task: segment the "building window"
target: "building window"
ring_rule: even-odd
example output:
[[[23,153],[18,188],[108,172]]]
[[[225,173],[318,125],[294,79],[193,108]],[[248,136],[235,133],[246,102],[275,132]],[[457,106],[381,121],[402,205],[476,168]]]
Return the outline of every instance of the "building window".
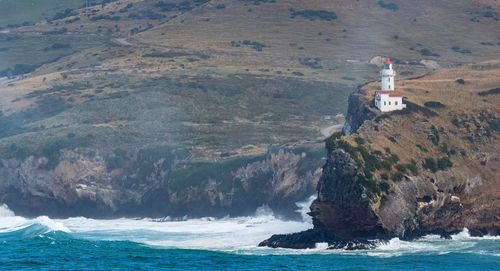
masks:
[[[386,102],[384,100],[384,105],[386,105]]]
[[[391,105],[391,102],[389,100],[389,105]]]
[[[395,105],[398,105],[398,102],[396,100]]]

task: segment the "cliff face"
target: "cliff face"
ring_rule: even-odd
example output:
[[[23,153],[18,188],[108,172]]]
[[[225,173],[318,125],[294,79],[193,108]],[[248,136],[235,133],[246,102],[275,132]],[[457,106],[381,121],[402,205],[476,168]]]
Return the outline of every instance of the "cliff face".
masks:
[[[360,169],[348,153],[340,149],[336,149],[328,154],[328,158],[318,185],[318,197],[311,206],[311,210],[310,214],[313,218],[314,227],[325,231],[334,232],[337,239],[349,240],[355,238],[360,238],[383,234],[384,231],[379,222],[376,214],[369,207],[369,202],[366,190],[357,174]],[[360,220],[364,223],[359,224]]]
[[[408,107],[403,111],[382,114],[371,108],[371,98],[378,86],[374,84],[367,85],[349,98],[349,114],[344,130],[347,135],[337,134],[327,140],[328,158],[318,185],[318,198],[310,207],[315,228],[305,232],[288,235],[274,235],[260,245],[275,247],[306,248],[314,247],[316,242],[328,242],[332,248],[368,248],[374,245],[372,239],[385,239],[395,237],[410,239],[432,232],[446,237],[467,227],[473,235],[499,234],[500,224],[499,210],[500,202],[500,175],[497,169],[500,165],[498,136],[500,132],[500,98],[495,86],[500,85],[500,62],[494,62],[457,69],[443,70],[419,79],[400,82],[401,87],[398,91],[404,94]],[[457,76],[463,78],[465,85],[456,80]]]
[[[373,119],[377,114],[376,109],[371,106],[363,100],[363,94],[355,92],[351,94],[348,99],[348,111],[346,117],[346,121],[343,128],[343,133],[348,135],[352,133],[357,131],[362,124],[367,120]]]
[[[25,159],[0,159],[0,202],[7,204],[11,209],[20,215],[32,216],[47,215],[57,217],[76,216],[99,217],[130,216],[179,217],[187,216],[194,217],[207,216],[250,215],[261,205],[267,205],[281,215],[293,215],[295,207],[293,203],[312,194],[319,178],[320,171],[303,170],[304,164],[313,165],[319,162],[304,153],[297,153],[292,150],[281,149],[270,152],[265,156],[238,162],[233,161],[208,164],[204,164],[201,176],[178,176],[177,168],[185,168],[192,173],[194,165],[178,165],[174,154],[169,150],[155,150],[143,151],[131,156],[119,167],[111,165],[96,149],[86,148],[78,148],[73,150],[63,149],[58,162],[52,169],[47,166],[48,159],[43,156],[38,157],[30,156]]]

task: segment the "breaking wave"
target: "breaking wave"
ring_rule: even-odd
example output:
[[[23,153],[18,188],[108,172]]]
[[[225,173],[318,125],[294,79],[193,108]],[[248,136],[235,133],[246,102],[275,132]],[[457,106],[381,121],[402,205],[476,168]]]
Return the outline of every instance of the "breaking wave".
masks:
[[[6,205],[0,206],[0,241],[9,241],[37,237],[43,237],[50,233],[55,233],[66,238],[71,238],[92,241],[127,241],[164,249],[174,248],[219,251],[247,255],[337,254],[362,255],[377,257],[393,257],[416,254],[431,254],[436,255],[451,253],[474,253],[491,256],[499,256],[497,248],[499,237],[488,236],[482,237],[471,237],[467,229],[445,240],[435,235],[429,235],[413,241],[405,241],[395,238],[381,244],[376,249],[361,251],[327,250],[327,244],[319,244],[316,249],[295,250],[262,248],[258,247],[258,243],[277,233],[290,233],[305,230],[313,227],[307,214],[308,208],[314,197],[304,201],[297,203],[298,210],[303,216],[303,221],[288,221],[277,218],[268,207],[259,208],[254,216],[217,219],[211,218],[189,219],[181,221],[175,221],[168,219],[131,219],[127,218],[104,220],[79,217],[64,219],[53,219],[43,216],[32,219],[16,216]]]

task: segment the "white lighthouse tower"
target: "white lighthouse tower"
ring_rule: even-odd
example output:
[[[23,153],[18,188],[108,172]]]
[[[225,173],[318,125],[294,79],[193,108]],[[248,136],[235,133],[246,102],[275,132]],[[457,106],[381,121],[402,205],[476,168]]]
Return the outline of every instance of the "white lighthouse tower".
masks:
[[[374,101],[375,105],[380,111],[384,112],[388,112],[397,110],[401,110],[406,108],[406,104],[403,104],[402,95],[394,91],[395,89],[395,77],[396,73],[393,69],[393,62],[389,59],[385,59],[383,67],[380,72],[381,80],[381,90],[376,92]]]
[[[387,58],[384,62],[383,68],[380,72],[381,80],[381,90],[387,90],[394,91],[395,83],[394,81],[396,73],[393,69],[393,64],[391,60]]]

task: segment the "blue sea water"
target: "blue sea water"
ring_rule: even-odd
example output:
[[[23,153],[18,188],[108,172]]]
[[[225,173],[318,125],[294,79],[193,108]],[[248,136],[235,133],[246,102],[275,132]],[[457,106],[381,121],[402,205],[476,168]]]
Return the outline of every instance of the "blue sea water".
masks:
[[[59,220],[43,217],[28,219],[15,215],[3,205],[0,209],[0,270],[426,270],[500,270],[500,239],[496,237],[471,238],[466,230],[449,240],[443,240],[436,236],[429,236],[410,242],[394,239],[373,250],[363,251],[328,250],[320,243],[316,249],[302,250],[274,249],[257,247],[258,242],[275,233],[286,233],[306,229],[311,226],[310,221],[283,221],[262,210],[252,217],[246,217],[219,219],[194,219],[179,221],[144,219],[130,219],[96,220],[79,217]]]

